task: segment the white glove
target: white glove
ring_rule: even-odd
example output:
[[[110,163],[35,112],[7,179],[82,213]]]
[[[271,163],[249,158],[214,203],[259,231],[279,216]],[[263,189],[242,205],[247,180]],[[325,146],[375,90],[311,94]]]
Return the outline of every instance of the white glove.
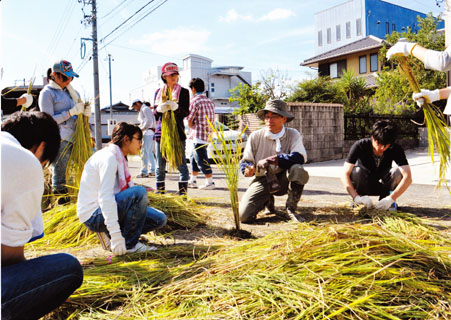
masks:
[[[178,109],[178,104],[176,102],[172,101],[167,101],[167,103],[170,107],[171,110],[174,111]]]
[[[163,113],[169,111],[167,110],[171,110],[171,108],[168,102],[164,102],[166,103],[162,103],[158,105],[156,109],[157,111],[158,112]]]
[[[111,233],[111,249],[114,255],[124,255],[126,252],[126,247],[125,240],[121,233],[122,232]]]
[[[80,103],[82,102],[75,104],[69,111],[70,116],[78,115],[84,112],[84,103]]]
[[[25,98],[26,100],[26,102],[22,104],[23,108],[28,109],[26,108],[30,107],[33,102],[33,98],[31,94],[23,93],[25,94],[23,94],[18,98]]]
[[[383,210],[388,210],[393,203],[395,202],[391,196],[388,196],[384,198],[378,201],[378,202],[376,205],[376,209]]]
[[[86,104],[84,108],[83,115],[84,113],[84,116],[88,117],[88,120],[91,115],[91,108],[89,104]]]
[[[416,43],[406,42],[405,42],[401,40],[395,44],[387,51],[386,58],[389,59],[394,55],[396,55],[407,56],[411,54],[411,51],[415,44]]]
[[[426,100],[427,103],[431,103],[440,99],[439,89],[433,90],[432,91],[424,89],[420,89],[422,90],[418,93],[413,93],[412,96],[413,100],[416,102],[419,107],[423,107],[422,106]]]
[[[373,202],[369,196],[365,195],[366,196],[361,196],[357,195],[354,199],[354,202],[357,204],[361,204],[368,208],[370,208],[374,207],[374,206]]]

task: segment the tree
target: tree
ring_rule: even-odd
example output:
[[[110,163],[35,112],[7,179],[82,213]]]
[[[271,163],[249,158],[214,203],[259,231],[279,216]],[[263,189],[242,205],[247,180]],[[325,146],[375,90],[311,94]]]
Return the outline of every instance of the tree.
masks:
[[[294,102],[331,103],[344,103],[345,97],[343,93],[340,89],[336,82],[332,81],[327,77],[318,76],[317,78],[309,80],[305,80],[299,83],[290,97],[288,97],[287,101]]]
[[[290,80],[286,74],[284,74],[279,70],[268,69],[267,71],[261,73],[262,93],[270,99],[278,99],[283,100],[288,97],[290,89],[289,84]]]
[[[353,72],[346,70],[337,82],[337,86],[342,93],[344,98],[344,111],[347,112],[360,113],[369,111],[369,104],[368,100],[373,90],[367,88],[367,84],[365,78],[361,77],[357,77]]]
[[[254,85],[249,86],[248,84],[239,83],[235,88],[229,90],[231,97],[229,97],[229,102],[238,102],[239,108],[234,111],[234,115],[235,114],[241,115],[249,113],[256,113],[258,110],[263,109],[268,98],[262,91],[261,86],[259,82]]]

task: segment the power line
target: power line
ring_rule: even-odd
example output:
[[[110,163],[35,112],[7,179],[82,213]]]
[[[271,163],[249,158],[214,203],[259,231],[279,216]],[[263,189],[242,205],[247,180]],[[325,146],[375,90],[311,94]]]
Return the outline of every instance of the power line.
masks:
[[[107,17],[116,10],[120,7],[126,2],[129,0],[124,0],[120,3],[105,15],[102,17],[101,18],[101,19],[105,19]]]
[[[105,39],[116,31],[122,26],[135,16],[137,14],[154,1],[155,0],[151,0],[128,18],[118,26],[114,29],[102,39],[99,41],[101,42],[105,41]]]

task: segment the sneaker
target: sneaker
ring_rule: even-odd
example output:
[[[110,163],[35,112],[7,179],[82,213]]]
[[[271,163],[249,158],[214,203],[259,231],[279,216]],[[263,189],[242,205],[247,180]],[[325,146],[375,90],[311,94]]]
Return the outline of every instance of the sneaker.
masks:
[[[138,241],[136,245],[132,248],[131,249],[127,249],[127,253],[144,253],[142,252],[152,251],[158,249],[154,246],[147,246],[147,245],[143,243]]]
[[[109,251],[111,250],[111,244],[110,239],[106,233],[104,232],[96,232],[97,235],[99,239],[103,249]]]
[[[155,172],[151,172],[147,175],[150,177],[155,176]]]
[[[189,180],[188,183],[188,187],[191,188],[195,188],[199,187],[197,185],[197,181],[193,181]]]
[[[141,173],[137,175],[136,178],[145,178],[150,177],[148,176],[150,175]]]
[[[212,183],[203,185],[204,186],[200,186],[199,189],[204,190],[214,190],[215,188],[215,184],[213,181]]]

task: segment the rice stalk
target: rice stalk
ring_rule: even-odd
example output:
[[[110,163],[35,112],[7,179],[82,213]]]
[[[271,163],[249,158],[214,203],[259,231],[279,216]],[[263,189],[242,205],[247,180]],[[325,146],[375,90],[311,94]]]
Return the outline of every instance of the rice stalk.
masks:
[[[451,158],[450,133],[450,128],[446,125],[446,121],[444,116],[440,109],[434,105],[425,101],[422,107],[428,132],[428,150],[433,164],[434,162],[434,149],[436,150],[440,158],[439,171],[439,176],[436,188],[440,188],[444,184],[451,194],[451,188],[447,185],[446,172],[450,165]],[[408,57],[400,56],[402,57],[398,57],[398,67],[401,73],[406,77],[413,92],[417,93],[421,91],[421,87],[416,79],[409,62],[412,60]]]
[[[227,186],[228,187],[235,225],[236,230],[240,230],[239,208],[238,185],[240,174],[240,162],[242,155],[242,136],[247,128],[247,125],[236,140],[232,141],[225,139],[223,127],[216,128],[216,127],[207,116],[207,120],[213,132],[214,133],[208,137],[214,149],[214,151],[217,156],[212,158],[220,170],[224,173]],[[233,150],[233,142],[236,146],[236,151]]]
[[[218,248],[179,246],[167,247],[147,254],[114,258],[110,265],[103,259],[91,260],[85,270],[85,283],[58,312],[77,313],[80,317],[111,318],[120,311],[120,319],[346,319],[446,319],[451,317],[451,260],[449,256],[451,239],[437,236],[437,241],[425,242],[410,233],[402,234],[390,229],[381,218],[379,222],[370,224],[306,225],[298,226],[297,230],[283,233],[275,233],[261,239],[236,243],[229,242]]]
[[[184,155],[184,150],[182,150],[182,145],[178,131],[177,124],[173,110],[169,110],[164,112],[162,117],[161,132],[160,149],[163,157],[167,162],[170,168],[175,169],[179,167],[182,164]],[[172,101],[172,89],[167,86],[167,92],[162,95],[162,102],[164,103],[167,101]]]
[[[29,84],[27,90],[27,94],[31,94],[33,84],[35,79],[33,78],[31,78],[29,82]],[[28,109],[22,105],[21,110],[21,111],[25,111]]]

